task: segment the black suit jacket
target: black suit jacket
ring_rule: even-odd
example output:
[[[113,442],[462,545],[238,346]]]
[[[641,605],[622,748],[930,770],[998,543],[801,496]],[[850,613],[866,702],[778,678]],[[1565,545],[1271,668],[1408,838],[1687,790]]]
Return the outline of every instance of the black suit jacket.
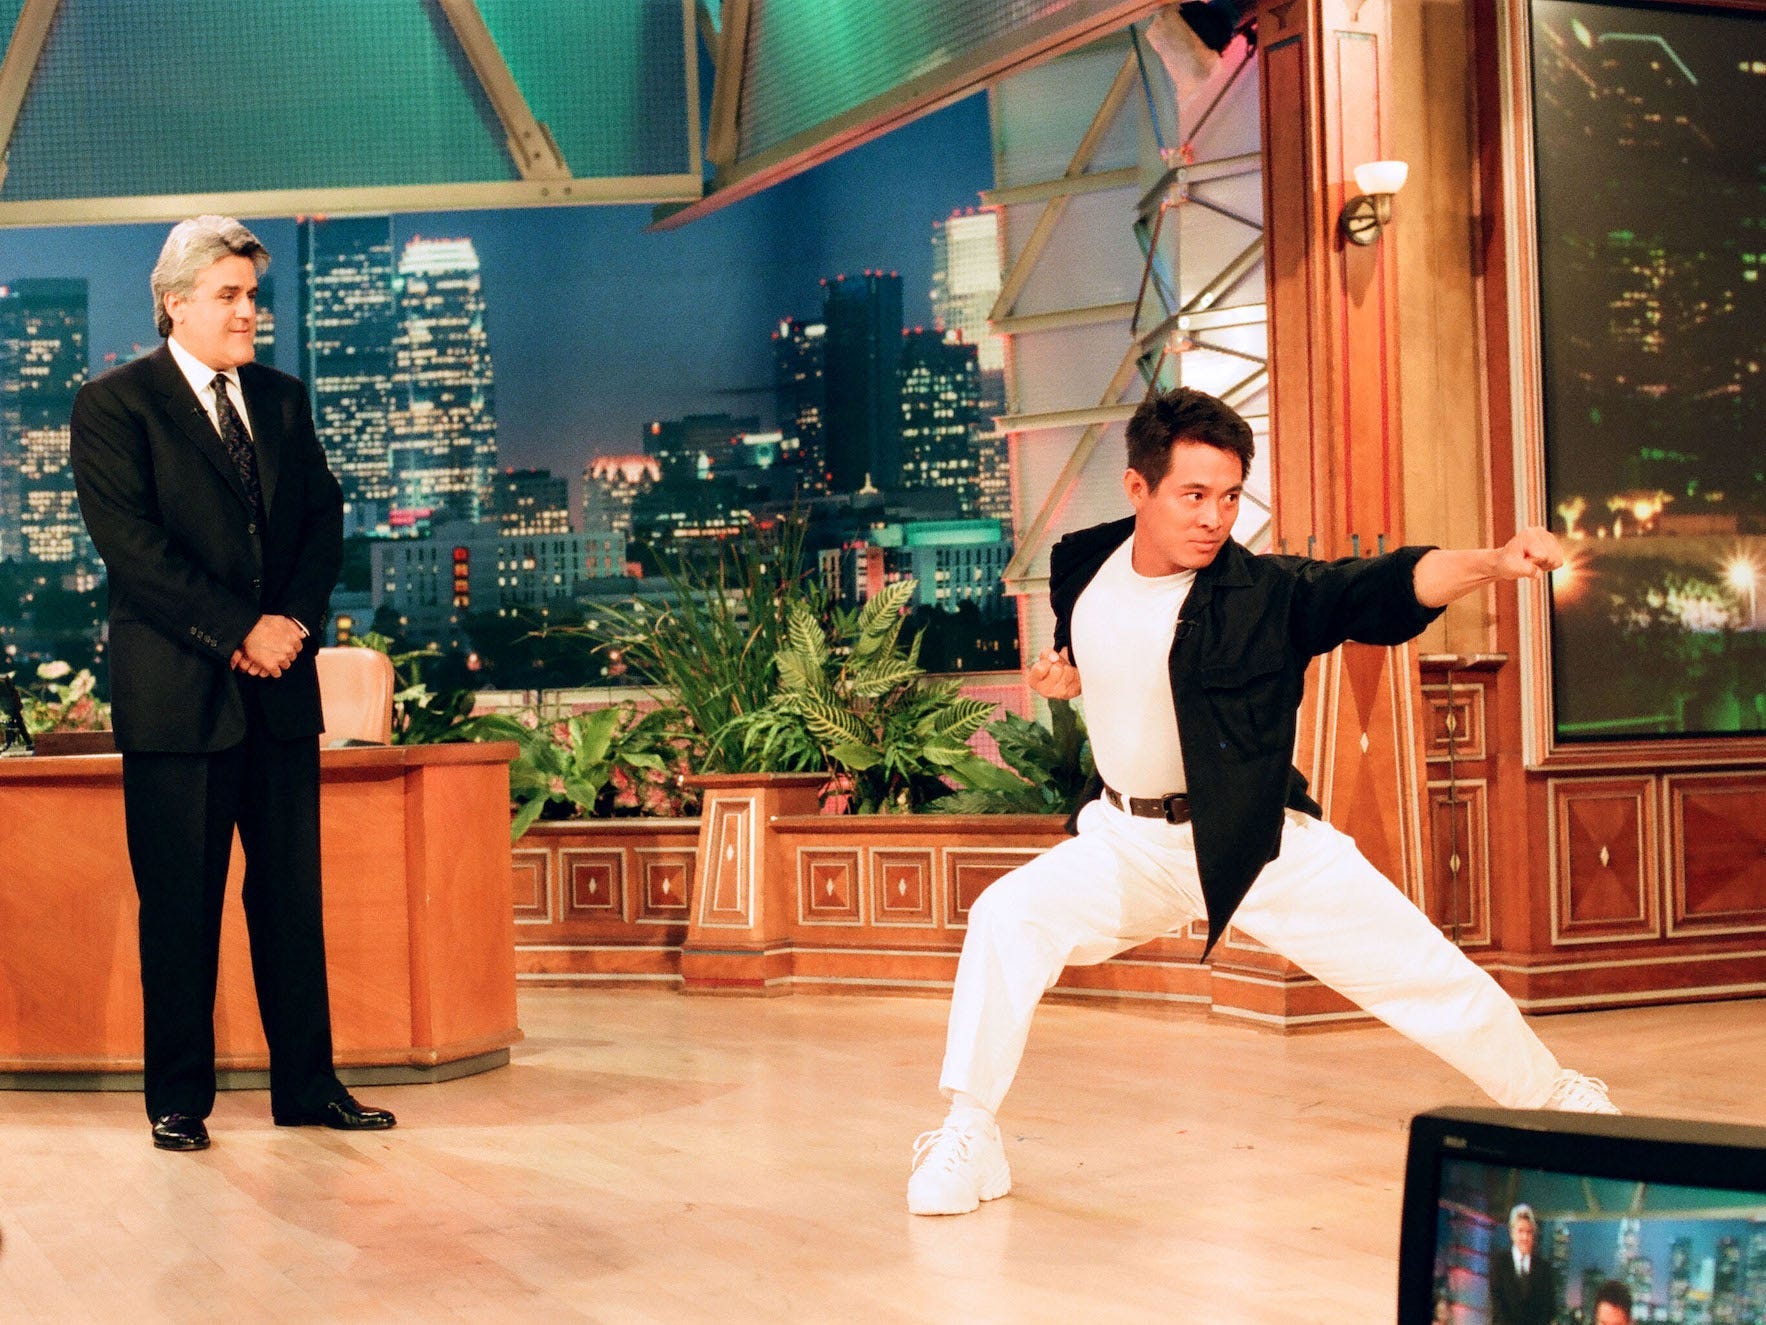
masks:
[[[1506,1249],[1492,1257],[1490,1272],[1492,1325],[1551,1325],[1556,1309],[1556,1295],[1552,1266],[1536,1253],[1531,1259],[1530,1270],[1524,1281],[1516,1273],[1511,1252]]]
[[[1292,764],[1305,674],[1311,659],[1350,640],[1377,645],[1399,644],[1421,632],[1443,610],[1419,604],[1413,586],[1415,564],[1430,548],[1408,547],[1382,556],[1324,561],[1292,556],[1254,555],[1230,539],[1197,575],[1183,604],[1168,661],[1199,873],[1209,921],[1207,955],[1262,869],[1279,854],[1285,807],[1320,817],[1321,809],[1306,793],[1306,780]],[[1133,517],[1067,534],[1051,550],[1049,583],[1056,649],[1070,647],[1072,611],[1084,589],[1135,528]]]
[[[322,721],[314,657],[341,561],[341,495],[318,444],[304,387],[299,380],[253,362],[239,368],[267,514],[258,527],[239,476],[206,412],[166,346],[93,379],[77,394],[71,422],[71,458],[82,516],[108,571],[112,710],[118,748],[126,752],[209,753],[244,739],[248,706],[279,740],[318,735]],[[232,670],[229,658],[264,614],[289,615],[304,624],[310,636],[300,656],[281,678],[257,680]]]

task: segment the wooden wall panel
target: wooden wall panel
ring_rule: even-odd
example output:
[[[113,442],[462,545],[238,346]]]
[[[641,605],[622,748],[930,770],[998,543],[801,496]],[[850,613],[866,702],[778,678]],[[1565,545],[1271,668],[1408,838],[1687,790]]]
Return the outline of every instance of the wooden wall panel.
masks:
[[[1550,780],[1553,843],[1552,940],[1558,944],[1645,940],[1660,937],[1660,881],[1656,858],[1656,778],[1645,776]]]
[[[1422,906],[1428,916],[1462,948],[1487,947],[1491,942],[1491,883],[1487,784],[1480,778],[1452,782],[1432,781],[1428,785],[1433,847]]]
[[[1724,774],[1674,776],[1667,779],[1669,863],[1668,933],[1676,935],[1766,934],[1766,780],[1758,774]]]

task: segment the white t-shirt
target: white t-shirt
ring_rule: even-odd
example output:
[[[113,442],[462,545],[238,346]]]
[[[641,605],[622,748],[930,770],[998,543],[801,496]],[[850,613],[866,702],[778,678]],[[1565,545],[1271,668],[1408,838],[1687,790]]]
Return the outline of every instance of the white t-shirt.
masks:
[[[1141,576],[1132,568],[1132,535],[1113,553],[1082,592],[1074,607],[1071,623],[1072,656],[1081,676],[1083,708],[1097,769],[1106,784],[1124,795],[1148,798],[1187,790],[1169,674],[1169,658],[1179,614],[1196,575],[1193,570],[1160,577]]]

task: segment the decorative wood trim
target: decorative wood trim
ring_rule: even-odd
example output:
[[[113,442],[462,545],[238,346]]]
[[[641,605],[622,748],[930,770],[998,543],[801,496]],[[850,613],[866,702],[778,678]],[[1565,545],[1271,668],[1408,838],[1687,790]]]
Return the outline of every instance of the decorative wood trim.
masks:
[[[1431,781],[1427,786],[1433,848],[1430,860],[1427,915],[1461,948],[1485,947],[1491,945],[1491,889],[1488,782],[1483,778]],[[1460,881],[1457,895],[1466,901],[1456,927],[1453,906],[1455,876]],[[1449,815],[1458,820],[1457,845],[1459,862],[1452,860],[1457,838],[1451,829]]]
[[[986,887],[1013,869],[1042,854],[1040,849],[1016,848],[982,848],[948,847],[943,852],[942,886],[940,890],[943,898],[943,924],[950,929],[966,929],[969,911],[975,900]]]
[[[560,918],[565,921],[580,920],[622,922],[626,919],[624,853],[620,848],[560,848],[558,852],[560,871]]]
[[[1478,763],[1488,758],[1485,691],[1483,684],[1454,683],[1451,687],[1445,684],[1423,684],[1425,760],[1430,764],[1453,762]]]
[[[686,925],[690,915],[691,894],[697,867],[697,849],[690,847],[666,848],[634,847],[639,885],[635,892],[634,923],[641,925]]]
[[[939,928],[936,876],[938,850],[929,847],[921,849],[870,849],[869,890],[871,924],[878,926],[935,929]]]
[[[709,884],[699,900],[699,923],[700,927],[751,930],[755,923],[754,888],[760,874],[758,809],[759,796],[720,796],[710,800],[704,810],[710,820],[707,830],[708,858],[703,864]]]
[[[864,881],[861,852],[856,847],[843,849],[798,847],[796,854],[796,920],[799,925],[857,926],[863,924]]]

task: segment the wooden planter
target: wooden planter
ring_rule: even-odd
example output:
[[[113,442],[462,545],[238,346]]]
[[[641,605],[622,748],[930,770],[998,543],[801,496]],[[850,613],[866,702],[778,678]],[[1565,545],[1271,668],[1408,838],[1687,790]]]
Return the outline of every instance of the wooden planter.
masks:
[[[985,887],[1064,837],[1060,815],[825,815],[816,812],[820,775],[709,775],[694,779],[705,795],[702,818],[543,822],[530,829],[513,850],[517,968],[522,982],[543,984],[662,985],[690,991],[777,995],[795,992],[946,994],[951,986],[971,907]],[[1300,971],[1274,980],[1247,965],[1257,946],[1231,930],[1209,965],[1200,964],[1206,929],[1199,924],[1139,946],[1102,965],[1068,969],[1052,993],[1056,997],[1179,1004],[1282,1031],[1366,1021],[1365,1015]]]
[[[537,821],[513,846],[512,857],[517,980],[526,983],[679,984],[681,950],[688,928],[688,908],[697,867],[700,820],[690,818]]]

